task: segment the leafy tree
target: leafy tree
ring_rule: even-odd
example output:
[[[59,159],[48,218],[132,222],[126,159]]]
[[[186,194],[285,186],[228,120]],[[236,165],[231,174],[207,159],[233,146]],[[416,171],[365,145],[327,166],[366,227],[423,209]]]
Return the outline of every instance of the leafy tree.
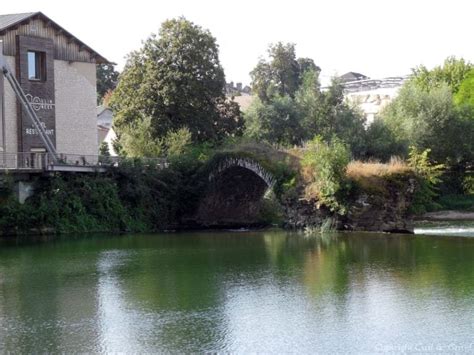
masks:
[[[311,71],[319,73],[321,72],[321,68],[314,63],[313,59],[309,58],[298,58],[297,60],[299,68],[299,75],[301,80],[300,81],[301,83],[305,73]]]
[[[96,68],[97,84],[97,100],[99,104],[107,93],[113,91],[117,85],[118,81],[119,73],[115,69],[114,64],[98,64]]]
[[[117,139],[113,148],[119,147],[119,155],[124,155],[130,157],[156,157],[164,155],[162,144],[162,138],[155,139],[152,134],[151,121],[151,117],[146,117],[140,120],[137,120],[126,126],[122,127],[117,135]]]
[[[261,59],[255,68],[250,74],[252,79],[252,91],[264,102],[268,102],[275,95],[283,96],[287,95],[293,98],[301,83],[304,72],[309,70],[320,71],[319,67],[315,65],[313,60],[309,58],[296,58],[295,45],[290,43],[284,44],[278,41],[278,43],[270,45],[268,51],[269,61]]]
[[[455,103],[459,106],[464,105],[470,105],[474,110],[474,67],[466,74],[463,80],[460,84],[458,92],[454,95],[454,99]],[[474,120],[474,114],[473,117]]]
[[[472,63],[467,62],[463,59],[458,59],[452,56],[447,58],[442,66],[438,66],[431,70],[428,70],[425,66],[421,65],[411,71],[413,71],[413,77],[412,79],[416,85],[426,91],[440,87],[444,84],[448,85],[453,93],[457,93],[462,82],[473,67]]]
[[[409,82],[400,90],[399,94],[386,108],[381,115],[386,124],[399,142],[403,145],[406,153],[410,145],[421,151],[431,149],[431,155],[434,160],[449,164],[459,164],[472,159],[473,145],[470,132],[474,130],[473,120],[466,118],[463,112],[454,108],[451,90],[445,83],[428,91],[423,90],[415,82]]]
[[[259,97],[252,104],[245,114],[246,128],[246,134],[251,137],[287,145],[300,144],[316,135],[320,136],[327,141],[336,136],[346,143],[351,146],[353,154],[359,156],[364,152],[365,142],[364,116],[352,107],[348,105],[344,98],[343,85],[335,78],[327,90],[321,90],[319,79],[320,68],[309,58],[296,58],[294,45],[279,43],[269,46],[269,61],[261,60],[251,73],[252,79],[252,89]]]
[[[303,118],[302,123],[303,130],[306,134],[308,140],[311,136],[318,135],[328,141],[334,136],[338,137],[350,146],[354,155],[360,156],[364,150],[365,128],[364,129],[365,119],[363,115],[352,107],[348,105],[344,98],[343,86],[335,77],[332,81],[331,84],[326,91],[321,91],[319,81],[319,71],[309,70],[303,76],[303,82],[299,90],[296,94],[296,101],[300,109]]]
[[[393,131],[392,132],[383,119],[376,118],[367,129],[365,136],[365,150],[363,156],[365,158],[374,159],[374,158],[385,162],[390,160],[392,156],[407,156],[406,146],[398,140]]]
[[[193,141],[219,140],[226,136],[239,134],[243,123],[235,102],[226,101],[224,72],[219,61],[217,44],[210,32],[181,17],[163,23],[158,36],[153,35],[146,41],[141,49],[130,54],[119,83],[110,102],[115,112],[114,125],[119,136],[125,139],[134,135],[133,130],[137,128],[144,129],[143,138],[152,145],[159,145],[159,140],[166,136],[168,132],[187,127],[191,133]],[[124,143],[124,149],[131,146],[131,143]],[[155,146],[151,151],[158,151]],[[143,145],[149,144],[143,140]]]
[[[266,103],[259,98],[255,99],[245,114],[246,130],[246,135],[257,140],[264,140],[269,142],[287,145],[301,144],[305,135],[302,130],[301,121],[301,116],[298,108],[294,100],[288,96],[275,96],[270,103]]]

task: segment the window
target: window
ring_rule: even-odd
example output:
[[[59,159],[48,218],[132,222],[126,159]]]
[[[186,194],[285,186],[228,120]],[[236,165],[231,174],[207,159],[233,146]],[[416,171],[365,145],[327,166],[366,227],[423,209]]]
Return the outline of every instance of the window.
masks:
[[[27,56],[28,54],[28,76],[29,80],[38,81],[42,81],[46,80],[46,67],[45,54],[44,52],[40,52],[28,51]]]

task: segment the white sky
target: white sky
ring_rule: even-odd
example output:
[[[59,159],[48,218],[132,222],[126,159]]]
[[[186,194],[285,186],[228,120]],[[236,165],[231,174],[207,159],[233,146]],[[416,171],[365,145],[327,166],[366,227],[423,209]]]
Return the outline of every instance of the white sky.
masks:
[[[374,78],[387,76],[408,74],[411,68],[419,64],[424,64],[429,67],[439,64],[449,55],[455,55],[474,62],[474,0],[338,0],[316,1],[290,0],[242,0],[238,1],[198,0],[156,0],[110,1],[92,0],[69,1],[2,0],[0,10],[2,14],[24,12],[41,11],[67,30],[110,60],[117,63],[119,68],[123,67],[125,55],[141,46],[141,41],[157,31],[164,20],[182,15],[209,30],[215,36],[220,47],[220,59],[225,71],[227,81],[250,83],[249,73],[260,57],[265,55],[269,43],[280,41],[295,43],[298,57],[311,57],[323,70],[323,78],[353,70]]]

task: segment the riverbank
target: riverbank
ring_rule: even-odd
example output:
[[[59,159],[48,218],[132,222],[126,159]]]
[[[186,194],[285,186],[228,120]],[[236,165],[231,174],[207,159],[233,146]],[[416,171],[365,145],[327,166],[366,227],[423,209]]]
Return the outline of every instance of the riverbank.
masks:
[[[154,232],[168,230],[232,229],[276,225],[291,229],[328,229],[358,231],[413,233],[413,217],[417,204],[424,203],[432,191],[419,189],[423,180],[405,161],[394,160],[387,164],[359,162],[352,162],[344,149],[338,147],[341,156],[335,156],[332,147],[316,140],[311,147],[291,150],[278,150],[271,146],[262,144],[242,144],[207,152],[191,152],[171,161],[166,169],[153,167],[138,159],[102,173],[84,174],[62,173],[38,176],[29,182],[34,193],[22,203],[15,197],[14,181],[4,174],[0,199],[0,235],[55,234],[101,232],[127,233],[132,232]]]
[[[431,212],[426,213],[419,217],[417,217],[417,220],[440,221],[474,221],[474,212],[458,211],[448,210],[443,211]]]

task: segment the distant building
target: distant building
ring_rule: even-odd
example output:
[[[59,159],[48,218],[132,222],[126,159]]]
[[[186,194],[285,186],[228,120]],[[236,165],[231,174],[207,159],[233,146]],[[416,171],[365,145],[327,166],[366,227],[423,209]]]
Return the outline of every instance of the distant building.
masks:
[[[111,109],[102,105],[97,107],[97,125],[103,126],[104,127],[108,129],[112,127],[113,115],[113,113]]]
[[[367,124],[371,124],[384,107],[389,103],[397,96],[400,89],[408,78],[408,76],[393,77],[389,77],[381,79],[371,79],[364,75],[359,73],[349,72],[340,77],[341,80],[344,86],[344,93],[346,98],[349,102],[358,106],[366,116]],[[359,78],[355,80],[348,80],[352,78]]]
[[[236,96],[232,99],[238,104],[239,104],[241,112],[244,112],[249,108],[255,97],[255,96],[247,94],[243,94],[239,96]]]
[[[113,111],[109,108],[105,107],[101,105],[97,107],[97,132],[98,146],[100,147],[101,143],[105,141],[107,143],[111,156],[115,156],[117,155],[113,148],[113,141],[117,138],[112,126],[113,120]]]
[[[115,152],[113,145],[114,142],[117,138],[116,134],[113,128],[110,128],[108,131],[106,136],[105,137],[104,142],[106,142],[108,146],[109,152],[111,156],[115,156],[119,155]]]
[[[247,85],[244,87],[242,83],[236,83],[234,86],[234,82],[226,83],[226,96],[231,99],[238,103],[242,112],[246,111],[250,105],[254,98],[251,94],[251,88]]]
[[[349,72],[345,74],[340,76],[339,78],[343,83],[357,81],[369,79],[370,78],[362,74],[354,72]]]
[[[239,82],[234,85],[234,84],[233,80],[232,82],[226,83],[225,91],[227,96],[236,96],[242,94],[242,93],[249,94],[251,93],[251,88],[248,86],[243,87],[243,84]]]

